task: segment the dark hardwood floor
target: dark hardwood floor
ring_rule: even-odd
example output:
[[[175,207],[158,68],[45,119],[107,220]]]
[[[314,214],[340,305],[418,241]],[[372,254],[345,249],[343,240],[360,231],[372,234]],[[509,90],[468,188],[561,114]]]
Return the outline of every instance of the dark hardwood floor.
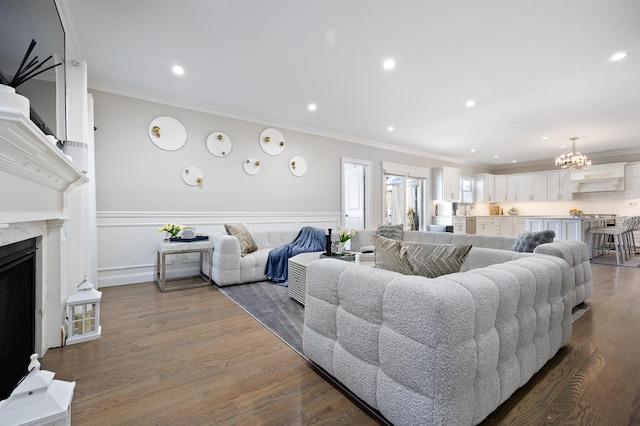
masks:
[[[212,286],[160,294],[154,282],[102,289],[102,337],[98,340],[49,350],[41,362],[43,369],[54,371],[58,379],[77,382],[71,411],[74,425],[169,425],[176,424],[215,425],[235,424],[260,425],[329,424],[362,425],[379,423],[309,366],[304,359]],[[640,269],[593,264],[594,293],[587,304],[592,308],[575,323],[570,341],[536,376],[484,421],[482,425],[638,425],[640,419]]]

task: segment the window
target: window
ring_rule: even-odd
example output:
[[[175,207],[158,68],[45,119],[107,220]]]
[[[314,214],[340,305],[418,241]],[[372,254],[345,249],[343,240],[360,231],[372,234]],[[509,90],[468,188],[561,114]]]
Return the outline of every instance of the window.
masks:
[[[464,178],[464,176],[461,180],[461,202],[466,203],[474,203],[474,179],[470,178]]]

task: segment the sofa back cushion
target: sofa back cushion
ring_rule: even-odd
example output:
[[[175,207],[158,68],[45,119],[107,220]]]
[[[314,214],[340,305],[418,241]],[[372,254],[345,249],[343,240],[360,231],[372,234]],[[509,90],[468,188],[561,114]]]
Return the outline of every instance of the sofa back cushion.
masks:
[[[293,230],[272,231],[270,230],[262,230],[252,231],[253,238],[259,249],[273,249],[292,242],[296,237],[300,231],[291,229]]]
[[[373,238],[375,249],[375,257],[376,267],[408,275],[419,275],[431,278],[460,271],[462,265],[472,246],[468,245],[434,244],[408,241],[400,241],[386,238],[376,234]]]
[[[433,244],[402,241],[401,255],[406,258],[411,267],[413,275],[418,275],[430,278],[434,278],[443,275],[459,272],[464,261],[472,247],[471,245]]]
[[[503,263],[532,255],[529,253],[520,253],[504,250],[479,247],[473,247],[469,252],[464,261],[460,269],[461,272],[466,272],[475,269],[487,267],[491,265]]]
[[[396,240],[402,240],[404,231],[403,232],[403,227],[402,223],[397,225],[378,225],[375,233],[383,237]]]
[[[240,244],[240,248],[241,256],[243,257],[250,253],[258,250],[256,243],[255,243],[251,234],[246,227],[242,224],[225,224],[224,226],[226,231],[228,235],[234,236],[239,239]]]
[[[386,238],[375,233],[372,237],[375,248],[375,267],[408,275],[413,275],[411,266],[402,252],[402,241],[394,239]]]

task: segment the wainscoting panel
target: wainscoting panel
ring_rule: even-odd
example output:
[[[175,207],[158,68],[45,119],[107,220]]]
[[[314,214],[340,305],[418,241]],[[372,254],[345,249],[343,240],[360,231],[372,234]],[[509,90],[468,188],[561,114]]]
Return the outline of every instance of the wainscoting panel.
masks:
[[[197,234],[212,236],[225,233],[224,223],[242,223],[250,230],[282,230],[299,229],[305,226],[312,226],[324,229],[331,228],[335,230],[340,221],[341,214],[337,212],[223,212],[112,212],[103,211],[97,213],[98,277],[97,288],[155,281],[156,247],[168,234],[156,231],[166,223],[175,223],[194,228]],[[167,256],[167,279],[198,274],[199,254],[190,253]],[[208,265],[203,267],[208,271]]]

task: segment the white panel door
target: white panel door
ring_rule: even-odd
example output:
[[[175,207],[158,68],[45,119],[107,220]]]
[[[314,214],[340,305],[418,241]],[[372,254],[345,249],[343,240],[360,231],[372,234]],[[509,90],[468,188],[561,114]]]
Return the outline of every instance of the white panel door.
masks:
[[[365,200],[364,185],[364,166],[356,164],[345,167],[344,173],[345,179],[345,198],[344,203],[345,209],[344,214],[345,216],[344,221],[346,228],[360,229],[364,229],[364,204]]]

